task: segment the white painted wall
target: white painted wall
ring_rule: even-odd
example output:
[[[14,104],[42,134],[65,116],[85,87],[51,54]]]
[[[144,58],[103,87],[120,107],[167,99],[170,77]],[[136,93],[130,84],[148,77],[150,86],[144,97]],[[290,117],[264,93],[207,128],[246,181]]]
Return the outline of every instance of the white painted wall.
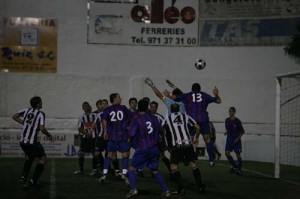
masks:
[[[42,74],[0,73],[0,128],[18,128],[17,124],[13,123],[10,118],[13,113],[24,106],[28,106],[30,97],[34,95],[40,95],[44,101],[44,110],[47,116],[48,128],[55,129],[76,129],[77,118],[82,113],[81,103],[87,99],[93,106],[98,98],[107,98],[111,92],[119,92],[123,98],[126,105],[129,98],[133,96],[140,98],[147,95],[153,100],[158,100],[149,87],[143,84],[144,77],[149,76],[153,79],[158,88],[166,89],[165,79],[170,79],[185,91],[189,91],[192,83],[197,82],[201,83],[203,90],[211,94],[214,86],[219,87],[222,104],[218,105],[211,105],[209,109],[211,120],[215,122],[223,122],[228,115],[227,111],[230,106],[235,106],[237,110],[237,116],[247,125],[246,132],[254,136],[258,134],[265,135],[274,135],[275,107],[275,74],[299,70],[299,66],[283,53],[283,47],[206,47],[199,48],[173,47],[120,46],[87,44],[86,5],[87,0],[0,0],[0,17],[37,17],[58,19],[58,74]],[[256,156],[258,161],[273,161],[273,138],[265,145],[256,143],[255,139],[246,137],[245,150],[251,143],[259,146],[253,148],[259,150],[262,146],[269,155],[260,157]],[[205,58],[208,67],[201,71],[196,70],[193,65],[196,58]],[[220,124],[217,128],[218,132],[224,131],[224,126]],[[161,103],[159,112],[164,113],[164,107]],[[243,158],[254,159],[250,154]]]

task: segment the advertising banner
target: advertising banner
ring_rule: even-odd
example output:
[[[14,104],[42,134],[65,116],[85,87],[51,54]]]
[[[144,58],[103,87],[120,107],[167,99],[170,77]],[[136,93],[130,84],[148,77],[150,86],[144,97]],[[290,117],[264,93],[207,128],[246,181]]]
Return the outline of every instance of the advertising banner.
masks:
[[[5,72],[36,72],[55,73],[57,70],[57,20],[53,19],[31,18],[11,17],[13,18],[0,18],[0,47],[1,51],[0,62],[0,71]]]
[[[88,3],[88,43],[99,44],[133,45],[154,46],[194,47],[201,46],[285,46],[296,32],[296,25],[299,24],[300,12],[300,1],[296,0],[90,0]]]
[[[49,141],[49,140],[45,135],[41,133],[38,138],[43,146],[48,157],[76,157],[77,155],[78,147],[74,147],[74,134],[64,133],[59,134],[53,133],[54,141]],[[19,143],[21,137],[20,132],[14,131],[9,131],[1,130],[0,133],[0,157],[23,157],[25,156],[21,148]]]

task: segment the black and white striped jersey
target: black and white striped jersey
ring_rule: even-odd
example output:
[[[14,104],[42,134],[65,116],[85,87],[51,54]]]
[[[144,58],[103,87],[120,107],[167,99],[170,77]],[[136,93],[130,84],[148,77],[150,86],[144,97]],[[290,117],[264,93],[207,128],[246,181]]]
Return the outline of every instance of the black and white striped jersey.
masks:
[[[98,112],[94,121],[95,126],[96,124],[96,129],[95,129],[97,137],[101,137],[103,135],[102,120],[102,116],[103,112],[99,112],[99,114]]]
[[[157,117],[160,123],[161,124],[162,124],[165,118],[160,114],[158,113],[153,114]]]
[[[40,130],[39,126],[45,124],[45,113],[37,109],[30,108],[26,108],[19,111],[18,110],[18,114],[22,117],[23,117],[23,126],[22,133],[21,137],[20,142],[26,144],[33,144],[37,142],[38,142],[38,135],[40,131]]]
[[[166,135],[166,136],[168,140],[169,147],[175,147],[188,146],[192,144],[192,142],[188,127],[188,123],[189,124],[194,127],[195,123],[195,122],[191,117],[184,113],[176,112],[166,117],[163,123],[164,126],[170,130],[165,133],[169,133],[171,135]]]
[[[84,114],[79,117],[78,122],[78,128],[83,128],[85,132],[87,132],[91,133],[92,137],[92,138],[96,138],[97,136],[96,131],[94,131],[92,127],[93,127],[93,124],[97,116],[97,114],[95,113],[91,113],[89,114]],[[85,135],[82,137],[86,137]]]

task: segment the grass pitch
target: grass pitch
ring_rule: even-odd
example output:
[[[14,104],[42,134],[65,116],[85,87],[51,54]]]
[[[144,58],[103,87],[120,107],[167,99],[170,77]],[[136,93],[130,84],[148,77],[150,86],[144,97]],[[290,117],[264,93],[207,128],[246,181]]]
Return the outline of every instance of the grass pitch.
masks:
[[[0,158],[0,199],[21,199],[28,198],[33,199],[37,198],[46,199],[81,199],[85,198],[90,199],[95,198],[99,199],[104,198],[124,198],[130,189],[124,185],[121,180],[113,176],[108,176],[107,183],[103,184],[98,184],[98,178],[89,176],[92,164],[91,159],[85,159],[85,175],[74,175],[73,172],[78,169],[78,159],[54,159],[50,158],[40,180],[39,187],[37,191],[24,190],[18,180],[23,166],[24,159],[20,158]],[[207,191],[207,195],[200,195],[197,190],[191,170],[181,164],[180,168],[186,192],[185,198],[191,199],[195,198],[214,199],[298,199],[300,194],[300,184],[299,180],[292,181],[288,180],[277,180],[272,178],[273,172],[273,164],[248,161],[244,161],[244,167],[243,176],[229,174],[229,165],[227,161],[217,161],[215,167],[209,168],[207,161],[202,160],[198,162],[204,183],[206,184]],[[150,199],[161,198],[161,191],[159,186],[148,170],[144,170],[145,178],[139,178],[137,183],[139,192],[138,198],[143,199]],[[170,190],[177,190],[174,182],[170,181],[168,172],[162,162],[159,167],[165,177]],[[300,168],[292,168],[299,176]],[[181,197],[177,196],[171,196],[175,199]],[[35,164],[33,164],[32,171],[33,171]]]

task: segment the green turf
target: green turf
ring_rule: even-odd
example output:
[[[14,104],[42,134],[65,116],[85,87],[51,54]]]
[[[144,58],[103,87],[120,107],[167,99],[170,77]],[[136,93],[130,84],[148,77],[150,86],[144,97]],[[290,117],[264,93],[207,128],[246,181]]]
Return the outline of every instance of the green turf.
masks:
[[[24,159],[16,158],[0,158],[0,199],[28,198],[32,199],[37,198],[47,199],[52,198],[69,199],[92,198],[124,198],[129,189],[118,179],[113,176],[108,176],[108,182],[104,184],[98,184],[98,178],[89,176],[91,165],[91,159],[87,159],[85,163],[86,175],[74,175],[73,172],[78,169],[78,159],[50,159],[40,180],[40,186],[38,191],[34,192],[23,189],[18,180],[23,164]],[[224,199],[298,199],[300,194],[300,185],[295,184],[282,180],[277,180],[250,172],[253,171],[263,173],[267,175],[273,175],[273,168],[272,164],[245,161],[244,166],[245,170],[242,177],[229,174],[229,167],[227,161],[218,161],[214,168],[210,168],[206,161],[200,161],[199,166],[201,169],[202,177],[207,187],[207,195],[199,195],[192,175],[189,169],[181,165],[182,175],[186,192],[186,198]],[[149,171],[145,171],[145,178],[138,178],[138,187],[140,196],[137,198],[146,199],[160,198],[161,191],[155,180],[151,176]],[[169,180],[168,173],[162,163],[160,168],[166,178],[170,190],[175,190],[175,184]],[[173,196],[175,199],[180,197]]]

